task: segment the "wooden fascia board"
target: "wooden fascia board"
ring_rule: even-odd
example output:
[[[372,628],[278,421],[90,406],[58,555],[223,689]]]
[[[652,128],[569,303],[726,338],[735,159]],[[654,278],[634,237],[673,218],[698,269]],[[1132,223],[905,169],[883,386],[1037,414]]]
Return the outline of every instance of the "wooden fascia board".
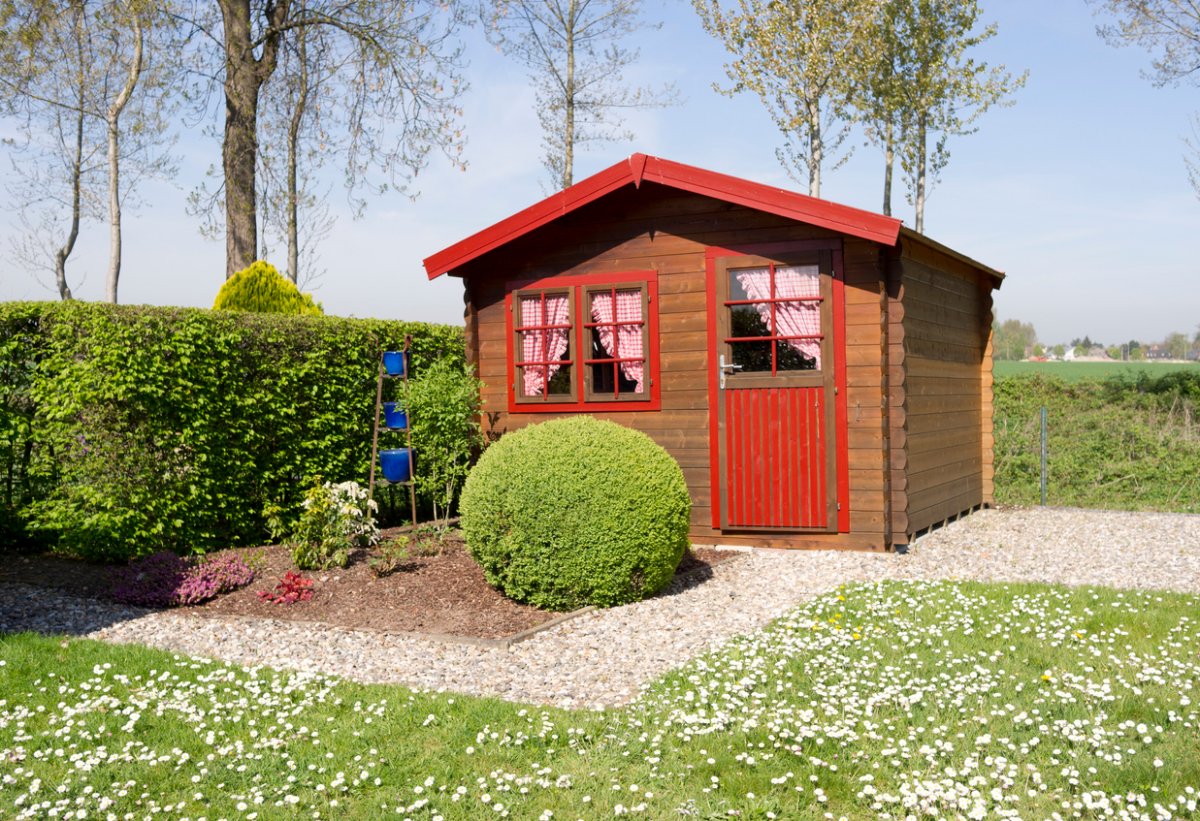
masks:
[[[793,192],[657,158],[649,158],[644,178],[650,181],[731,203],[774,214],[889,246],[894,246],[901,228],[901,220]]]
[[[644,180],[825,228],[894,247],[901,228],[900,220],[726,175],[642,154],[634,155],[481,231],[425,259],[424,264],[429,280],[449,272],[484,254],[629,184],[639,187]]]
[[[909,228],[903,226],[900,230],[900,237],[919,243],[945,254],[978,270],[987,275],[992,281],[995,289],[999,289],[1005,277],[1005,273],[984,264]]]
[[[430,280],[449,272],[471,260],[520,237],[619,188],[636,181],[626,163],[620,163],[600,172],[517,213],[425,259],[423,264]]]

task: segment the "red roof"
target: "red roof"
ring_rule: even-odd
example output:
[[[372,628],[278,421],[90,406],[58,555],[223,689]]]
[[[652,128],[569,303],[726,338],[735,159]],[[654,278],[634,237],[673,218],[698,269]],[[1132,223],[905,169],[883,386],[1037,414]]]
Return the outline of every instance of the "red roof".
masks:
[[[900,220],[840,204],[643,154],[633,154],[629,158],[535,204],[425,259],[424,265],[430,280],[451,271],[480,256],[630,184],[637,188],[645,180],[803,222],[891,246],[895,246],[900,230]]]

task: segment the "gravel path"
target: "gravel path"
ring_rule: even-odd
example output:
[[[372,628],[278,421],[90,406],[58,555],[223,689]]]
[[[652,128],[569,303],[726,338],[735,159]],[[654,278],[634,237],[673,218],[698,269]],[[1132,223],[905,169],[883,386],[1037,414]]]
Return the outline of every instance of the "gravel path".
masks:
[[[135,642],[189,654],[216,657],[243,664],[325,671],[363,682],[396,682],[419,688],[441,689],[563,706],[612,706],[628,702],[650,680],[734,635],[753,631],[802,601],[847,582],[882,579],[964,579],[1055,582],[1200,592],[1200,515],[1151,514],[1057,509],[982,511],[919,539],[907,555],[830,552],[759,551],[742,560],[716,566],[711,580],[637,604],[592,613],[563,623],[506,650],[265,619],[224,621],[172,612],[149,611],[86,600],[23,585],[0,585],[0,631],[64,632],[113,642]]]

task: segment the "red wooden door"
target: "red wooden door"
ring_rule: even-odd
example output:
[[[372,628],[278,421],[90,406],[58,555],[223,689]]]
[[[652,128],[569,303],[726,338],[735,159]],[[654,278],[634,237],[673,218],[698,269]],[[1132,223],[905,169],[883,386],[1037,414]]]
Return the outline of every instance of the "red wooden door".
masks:
[[[728,530],[830,531],[839,529],[835,424],[837,357],[841,357],[841,344],[834,334],[835,307],[833,252],[822,252],[715,257],[712,267],[716,321],[710,324],[710,352],[715,353],[716,423],[713,433],[717,466],[714,477],[715,525]]]

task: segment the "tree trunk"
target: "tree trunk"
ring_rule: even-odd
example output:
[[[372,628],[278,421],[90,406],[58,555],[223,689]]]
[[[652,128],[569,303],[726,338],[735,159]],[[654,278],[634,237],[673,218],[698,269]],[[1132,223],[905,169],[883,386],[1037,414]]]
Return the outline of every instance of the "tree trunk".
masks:
[[[573,185],[573,161],[575,130],[575,52],[574,45],[577,5],[576,0],[569,2],[566,32],[566,54],[567,58],[565,98],[564,149],[562,185],[563,190]]]
[[[921,112],[917,118],[917,130],[918,152],[916,173],[915,212],[915,229],[917,233],[924,234],[924,212],[926,196],[927,156],[927,116],[925,112]]]
[[[281,0],[267,4],[265,25],[275,33],[265,36],[262,56],[256,59],[253,49],[250,0],[219,0],[223,21],[225,56],[225,82],[226,114],[223,145],[223,162],[226,216],[227,278],[255,261],[257,253],[257,203],[256,198],[257,118],[260,89],[275,69],[280,34],[277,27],[287,19],[291,3]]]
[[[299,83],[298,94],[289,124],[288,134],[287,185],[288,276],[293,283],[299,285],[298,192],[298,156],[300,130],[307,105],[309,91],[308,82],[306,39],[306,30],[302,28],[298,32]]]
[[[810,141],[809,172],[809,195],[813,197],[820,197],[821,171],[824,150],[821,127],[819,100],[812,99],[807,102],[808,124]]]
[[[82,161],[83,151],[85,98],[84,97],[83,8],[82,3],[74,3],[73,8],[75,16],[76,54],[78,74],[76,78],[77,105],[74,114],[75,137],[74,144],[74,153],[70,164],[72,196],[71,222],[65,242],[55,253],[55,267],[56,285],[60,298],[65,301],[74,298],[66,280],[65,264],[67,259],[72,252],[78,236],[81,216]]]
[[[885,169],[883,199],[883,215],[892,216],[891,204],[895,149],[894,144],[894,124],[889,122],[885,128],[884,137]]]
[[[137,11],[131,9],[130,22],[134,36],[134,52],[129,64],[126,83],[106,113],[108,143],[110,247],[110,256],[106,287],[106,300],[114,305],[118,302],[118,288],[121,266],[122,248],[120,186],[119,117],[127,105],[140,78],[143,56],[143,29]]]

